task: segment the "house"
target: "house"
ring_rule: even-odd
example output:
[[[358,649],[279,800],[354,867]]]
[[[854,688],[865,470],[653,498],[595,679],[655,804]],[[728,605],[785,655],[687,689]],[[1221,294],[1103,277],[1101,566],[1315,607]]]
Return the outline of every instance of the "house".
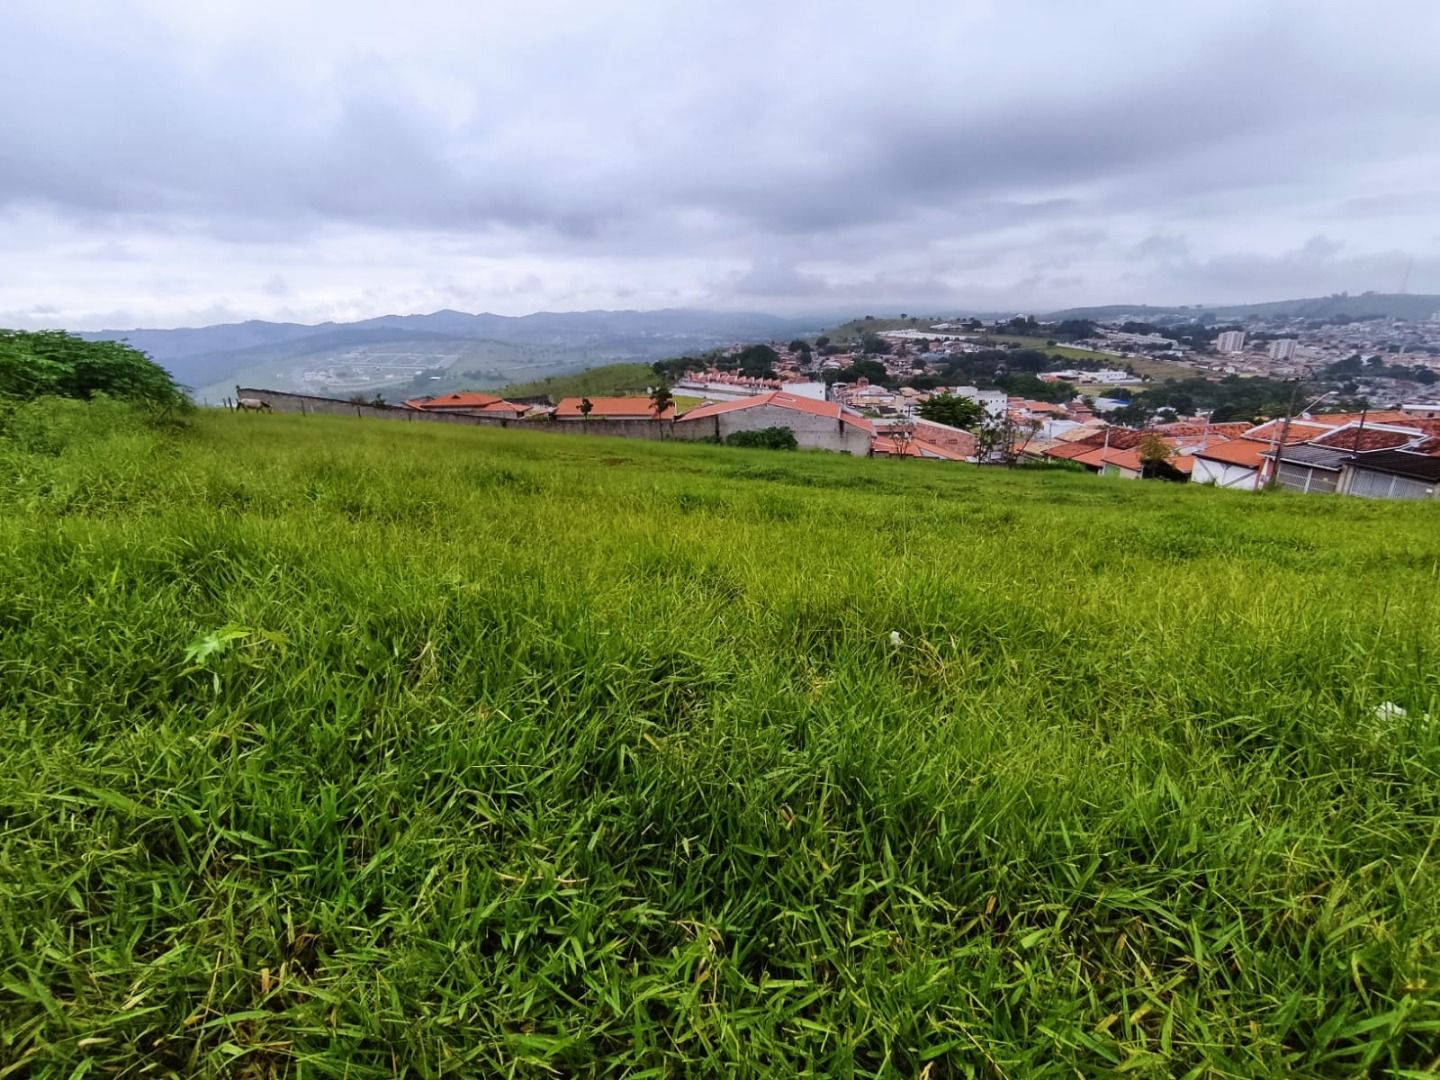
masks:
[[[1342,493],[1362,497],[1388,499],[1440,499],[1440,439],[1431,439],[1419,448],[1377,451],[1347,463],[1341,483]]]
[[[1270,445],[1267,441],[1248,438],[1239,439],[1219,441],[1196,451],[1192,456],[1193,463],[1192,482],[1211,485],[1234,490],[1255,491],[1259,485],[1260,469],[1267,464],[1264,455]]]
[[[587,399],[580,397],[567,397],[558,402],[552,416],[555,421],[563,422],[594,421],[638,421],[673,420],[677,417],[673,403],[657,415],[650,398],[637,396],[595,396]],[[587,415],[581,412],[581,403],[588,399],[592,407]]]
[[[1319,494],[1335,493],[1338,489],[1341,472],[1351,455],[1344,450],[1313,444],[1286,445],[1275,451],[1267,450],[1264,455],[1266,459],[1279,461],[1276,483],[1286,489],[1304,493]]]
[[[529,405],[509,401],[493,394],[470,391],[462,391],[449,394],[408,400],[403,403],[404,407],[423,411],[494,417],[502,419],[521,419],[529,412]]]
[[[917,435],[908,439],[899,439],[886,435],[877,434],[871,438],[871,455],[878,457],[901,457],[928,458],[955,461],[967,461],[966,456],[953,450],[926,441]]]
[[[675,424],[676,437],[695,439],[717,438],[722,440],[735,433],[777,427],[790,428],[801,447],[847,453],[856,456],[868,456],[874,431],[870,421],[844,408],[838,402],[820,401],[782,391],[702,405],[685,413]]]
[[[900,445],[906,448],[903,456],[936,458],[959,461],[974,460],[977,450],[977,439],[968,431],[932,421],[918,418],[912,421],[873,420],[874,435],[871,447],[872,456],[889,456],[898,454]],[[896,439],[891,434],[897,424],[903,424],[909,436]]]
[[[1071,460],[1102,475],[1119,477],[1126,479],[1139,479],[1143,474],[1143,465],[1136,450],[1132,449],[1120,449],[1101,446],[1102,447],[1086,447],[1085,452],[1071,457]]]
[[[1289,443],[1277,449],[1267,449],[1262,456],[1273,463],[1277,484],[1291,490],[1307,493],[1346,493],[1345,472],[1364,469],[1364,462],[1381,453],[1420,449],[1419,458],[1427,457],[1422,448],[1433,441],[1424,429],[1430,425],[1429,421],[1411,421],[1406,425],[1385,421],[1371,422],[1370,416],[1394,416],[1380,412],[1347,422],[1342,426],[1300,444]],[[1374,486],[1389,489],[1396,487],[1391,478]],[[1262,470],[1263,477],[1270,470]]]

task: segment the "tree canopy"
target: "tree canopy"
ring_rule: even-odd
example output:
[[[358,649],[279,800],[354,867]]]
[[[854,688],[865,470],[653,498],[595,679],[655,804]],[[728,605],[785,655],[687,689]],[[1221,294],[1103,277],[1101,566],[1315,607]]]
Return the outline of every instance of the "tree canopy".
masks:
[[[0,330],[0,397],[26,399],[53,396],[87,400],[99,394],[161,407],[184,407],[189,401],[167,372],[141,352],[123,343],[107,341],[87,341],[62,331],[33,332]]]
[[[984,408],[971,398],[946,393],[933,396],[919,405],[919,413],[923,419],[957,428],[968,430],[983,420],[986,414]]]

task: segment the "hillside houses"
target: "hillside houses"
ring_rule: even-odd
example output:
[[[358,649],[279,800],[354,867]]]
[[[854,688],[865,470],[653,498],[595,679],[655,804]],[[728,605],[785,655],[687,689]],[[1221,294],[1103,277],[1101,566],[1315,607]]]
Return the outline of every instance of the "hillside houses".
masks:
[[[530,405],[505,400],[497,395],[471,391],[463,391],[432,397],[415,398],[402,403],[405,408],[429,412],[492,417],[500,419],[520,419],[529,413]]]

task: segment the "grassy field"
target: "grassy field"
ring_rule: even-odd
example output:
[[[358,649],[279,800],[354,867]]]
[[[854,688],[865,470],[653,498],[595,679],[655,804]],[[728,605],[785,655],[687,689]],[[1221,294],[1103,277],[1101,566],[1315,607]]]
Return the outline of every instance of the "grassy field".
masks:
[[[530,396],[549,395],[555,400],[568,396],[601,396],[642,394],[657,383],[658,377],[647,363],[619,363],[590,368],[572,374],[551,376],[536,380],[508,385],[496,391],[503,396]]]
[[[1427,713],[1440,719],[1440,506],[1218,492],[1065,474],[310,417],[205,414],[181,433],[155,431],[110,408],[75,406],[12,415],[0,445],[0,837],[0,1076],[551,1076],[1429,1076],[1440,1053],[1440,738]]]

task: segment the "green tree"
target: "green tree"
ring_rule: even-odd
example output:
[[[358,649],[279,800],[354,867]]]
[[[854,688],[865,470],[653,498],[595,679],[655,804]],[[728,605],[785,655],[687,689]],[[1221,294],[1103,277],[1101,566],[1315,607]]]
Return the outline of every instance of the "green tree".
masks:
[[[864,354],[871,355],[888,355],[891,350],[890,344],[883,338],[876,334],[866,333],[861,340],[861,347]]]
[[[668,384],[662,382],[652,389],[650,396],[651,406],[655,415],[658,419],[669,409],[673,406],[673,395]]]
[[[122,342],[88,341],[60,331],[0,331],[0,397],[29,398],[49,395],[87,400],[99,394],[165,408],[184,408],[190,403],[169,374],[142,352]]]
[[[1161,437],[1152,432],[1144,436],[1136,448],[1136,452],[1142,464],[1142,477],[1151,477],[1162,471],[1166,463],[1174,453],[1174,448]]]
[[[791,341],[788,347],[791,352],[798,353],[810,353],[812,348],[810,344],[803,339],[798,338]]]
[[[827,346],[831,345],[831,339],[826,335],[823,334],[816,337],[814,344],[815,348],[823,350]]]
[[[870,383],[878,385],[890,385],[890,377],[883,364],[875,360],[863,358],[855,361],[838,374],[838,381],[849,382],[854,382],[863,377]]]
[[[583,397],[577,409],[581,414],[583,419],[587,419],[594,407],[592,401],[587,397]]]
[[[971,398],[946,393],[931,397],[920,405],[919,410],[921,417],[927,420],[957,428],[969,430],[984,419],[986,413],[983,407]]]

